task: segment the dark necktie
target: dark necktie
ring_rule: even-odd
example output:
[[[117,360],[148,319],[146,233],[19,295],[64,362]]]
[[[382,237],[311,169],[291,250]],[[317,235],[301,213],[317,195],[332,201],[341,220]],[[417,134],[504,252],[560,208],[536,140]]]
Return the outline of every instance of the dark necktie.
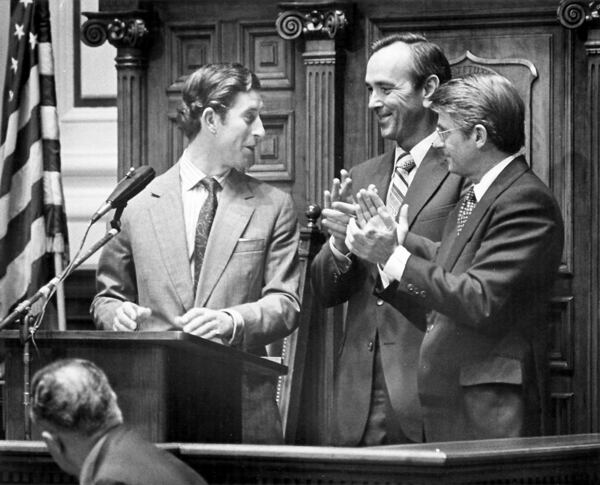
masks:
[[[465,195],[462,200],[459,209],[457,220],[457,237],[461,231],[473,210],[477,202],[475,196],[473,186],[472,186]]]
[[[392,176],[390,188],[386,205],[391,215],[396,219],[405,197],[409,186],[408,179],[410,171],[416,166],[412,156],[408,151],[400,154],[396,162],[394,172]]]
[[[194,295],[196,291],[206,249],[208,239],[211,229],[217,207],[217,192],[221,185],[212,177],[206,177],[200,182],[209,193],[200,210],[196,228],[194,244]]]

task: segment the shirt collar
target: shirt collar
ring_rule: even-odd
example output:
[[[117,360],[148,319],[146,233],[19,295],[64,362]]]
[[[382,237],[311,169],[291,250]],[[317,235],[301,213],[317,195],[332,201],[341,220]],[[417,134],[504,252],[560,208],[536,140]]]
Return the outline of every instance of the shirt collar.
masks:
[[[516,153],[504,159],[498,163],[486,172],[478,183],[473,185],[474,193],[477,201],[481,200],[485,193],[503,170],[508,166],[510,162],[514,160],[520,153]]]
[[[180,177],[183,191],[187,191],[196,187],[200,181],[207,177],[207,176],[204,172],[194,165],[190,157],[187,148],[182,154],[179,161],[180,163]],[[225,180],[230,173],[230,169],[222,174],[214,177],[219,183],[223,187]]]
[[[425,157],[431,146],[434,140],[436,133],[435,131],[423,139],[412,148],[409,152],[413,158],[416,168],[418,168]],[[395,152],[395,160],[397,160],[400,155],[406,151],[397,144]]]

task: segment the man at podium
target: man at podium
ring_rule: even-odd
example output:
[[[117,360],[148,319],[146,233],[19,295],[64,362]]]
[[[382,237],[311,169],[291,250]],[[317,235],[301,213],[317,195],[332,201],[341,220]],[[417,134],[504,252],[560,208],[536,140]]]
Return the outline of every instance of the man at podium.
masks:
[[[97,272],[97,294],[90,309],[98,329],[118,331],[179,330],[265,356],[265,345],[282,338],[294,329],[299,311],[298,223],[291,196],[245,174],[245,170],[252,165],[259,141],[265,132],[260,116],[263,104],[259,91],[259,80],[251,71],[238,64],[208,64],[193,72],[185,82],[178,122],[190,142],[178,162],[130,202],[123,215],[121,233],[102,249]],[[242,395],[242,441],[248,443],[281,443],[283,438],[280,419],[275,397],[275,381],[262,377],[244,376]]]

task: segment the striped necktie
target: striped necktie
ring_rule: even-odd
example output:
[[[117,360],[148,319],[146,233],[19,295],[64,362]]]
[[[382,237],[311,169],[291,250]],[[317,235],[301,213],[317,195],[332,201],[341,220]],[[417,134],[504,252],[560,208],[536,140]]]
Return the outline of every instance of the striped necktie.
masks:
[[[457,237],[461,231],[473,210],[477,202],[474,192],[473,185],[470,188],[462,199],[457,218]]]
[[[396,162],[388,193],[386,206],[393,217],[397,219],[398,214],[406,195],[409,184],[408,179],[410,171],[416,166],[412,156],[409,152],[402,152],[399,156]]]
[[[195,294],[204,257],[207,245],[208,238],[210,233],[217,207],[217,192],[220,187],[219,182],[212,177],[206,177],[199,182],[207,190],[208,195],[200,210],[196,228],[194,244],[194,285],[193,289]]]

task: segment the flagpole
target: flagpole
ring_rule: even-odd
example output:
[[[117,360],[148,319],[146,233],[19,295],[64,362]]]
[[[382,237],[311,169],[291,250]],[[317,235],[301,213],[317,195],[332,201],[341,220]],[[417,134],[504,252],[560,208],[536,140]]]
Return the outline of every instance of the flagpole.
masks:
[[[58,330],[63,331],[67,330],[66,321],[65,292],[64,294],[64,284],[65,283],[61,282],[57,285],[56,290],[57,316],[58,316]],[[54,252],[54,260],[55,276],[57,276],[63,272],[63,253]]]

